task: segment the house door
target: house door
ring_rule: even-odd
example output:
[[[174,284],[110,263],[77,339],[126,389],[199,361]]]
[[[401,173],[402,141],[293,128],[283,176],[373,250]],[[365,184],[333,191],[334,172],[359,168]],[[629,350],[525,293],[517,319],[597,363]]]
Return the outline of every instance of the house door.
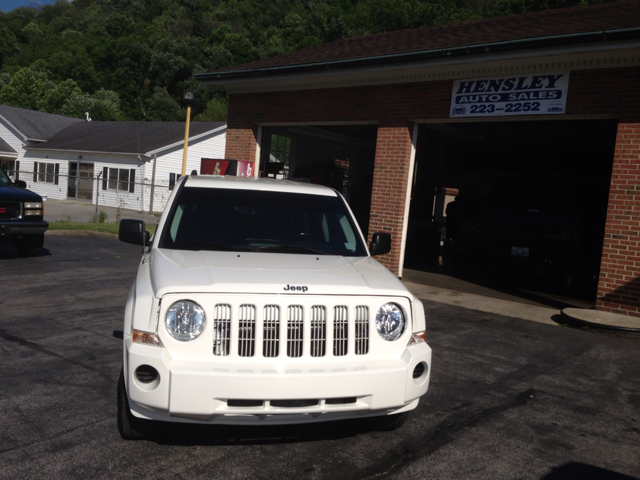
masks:
[[[87,163],[71,162],[69,168],[68,190],[67,195],[70,198],[85,199],[91,200],[93,192],[93,178],[94,168],[93,164]]]

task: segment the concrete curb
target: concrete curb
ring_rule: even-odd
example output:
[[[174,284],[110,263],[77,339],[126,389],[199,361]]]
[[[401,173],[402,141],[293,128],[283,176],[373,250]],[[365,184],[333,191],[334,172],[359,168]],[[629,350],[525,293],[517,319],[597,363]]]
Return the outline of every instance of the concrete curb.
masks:
[[[404,281],[404,285],[415,295],[422,300],[426,300],[451,305],[522,319],[555,326],[560,325],[551,318],[561,313],[557,309],[535,306],[501,299],[497,299],[478,295],[450,290]]]
[[[604,312],[593,310],[574,308],[566,308],[562,310],[561,315],[568,322],[572,322],[591,327],[610,330],[614,330],[630,332],[640,332],[640,318],[632,317],[625,315],[608,312]]]
[[[91,230],[48,230],[44,233],[47,235],[72,236],[96,236],[100,237],[117,239],[119,235],[104,232],[100,232]]]

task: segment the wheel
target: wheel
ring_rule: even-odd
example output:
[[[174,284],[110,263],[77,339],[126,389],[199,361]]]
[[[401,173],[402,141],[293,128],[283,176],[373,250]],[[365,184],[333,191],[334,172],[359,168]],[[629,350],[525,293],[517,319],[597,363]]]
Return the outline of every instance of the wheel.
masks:
[[[34,256],[40,253],[44,243],[44,234],[30,234],[28,235],[24,235],[15,239],[14,242],[14,246],[16,250],[21,257]]]
[[[304,242],[311,242],[322,243],[319,238],[312,234],[308,233],[301,232],[301,233],[294,234],[286,238],[286,242],[289,243],[289,241],[297,239]]]
[[[119,379],[117,392],[118,404],[118,427],[121,437],[126,440],[135,440],[144,439],[149,434],[150,428],[149,421],[135,417],[130,410],[125,386],[123,369],[121,370]]]
[[[386,431],[392,431],[402,426],[405,422],[408,416],[408,412],[403,412],[405,413],[394,414],[381,417],[376,417],[375,420],[376,424],[375,425],[377,430]]]

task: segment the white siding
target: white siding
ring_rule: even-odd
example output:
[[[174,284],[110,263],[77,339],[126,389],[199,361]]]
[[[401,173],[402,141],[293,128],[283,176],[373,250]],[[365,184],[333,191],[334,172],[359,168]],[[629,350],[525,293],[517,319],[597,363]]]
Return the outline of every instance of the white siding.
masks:
[[[150,208],[151,186],[154,158],[145,156],[96,154],[85,152],[80,154],[76,152],[24,151],[23,143],[9,127],[0,120],[0,136],[17,151],[21,174],[20,179],[25,181],[29,189],[51,199],[67,199],[68,190],[69,162],[93,163],[93,172],[92,203],[107,206],[147,212]],[[159,213],[163,210],[171,192],[168,187],[170,173],[176,174],[176,180],[182,169],[183,149],[181,145],[157,154],[153,210]],[[186,171],[188,175],[193,170],[200,171],[201,158],[224,158],[226,142],[226,129],[219,131],[189,142]],[[135,182],[134,191],[112,189],[107,178],[105,190],[101,173],[105,167],[112,169],[135,169]],[[34,181],[34,162],[43,163],[59,164],[57,183],[43,182],[38,178]]]
[[[182,170],[183,148],[179,146],[158,155],[155,176],[155,185],[153,211],[162,211],[171,192],[168,189],[170,174],[175,173],[177,179]],[[200,163],[202,158],[224,158],[226,145],[226,129],[194,141],[190,141],[187,149],[187,160],[186,171],[187,175],[194,170],[200,173]],[[153,159],[150,159],[146,168],[145,178],[151,183],[153,168]],[[145,210],[149,209],[150,192],[146,192],[145,199]]]
[[[21,164],[20,172],[33,172],[34,162],[59,164],[59,171],[58,184],[43,182],[38,178],[34,183],[32,174],[23,173],[20,178],[27,182],[27,188],[51,199],[67,199],[69,167],[69,162],[79,162],[93,164],[92,197],[91,201],[94,205],[97,201],[102,205],[136,210],[140,210],[140,201],[142,192],[140,183],[142,179],[141,167],[143,162],[135,156],[119,156],[95,155],[87,153],[82,154],[82,158],[76,153],[34,151],[32,150],[27,152]],[[102,173],[105,166],[111,168],[136,169],[134,192],[112,190],[108,188],[103,191]]]

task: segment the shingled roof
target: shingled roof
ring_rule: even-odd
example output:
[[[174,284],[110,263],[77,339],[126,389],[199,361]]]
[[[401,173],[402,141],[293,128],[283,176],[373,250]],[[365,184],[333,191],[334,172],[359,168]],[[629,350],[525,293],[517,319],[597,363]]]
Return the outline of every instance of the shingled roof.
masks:
[[[72,125],[61,131],[46,142],[26,147],[29,150],[45,150],[143,155],[145,155],[169,148],[183,143],[185,132],[185,122],[118,122],[114,121],[100,122],[96,121],[88,122],[82,121],[81,123]],[[192,122],[189,130],[190,140],[217,130],[224,130],[226,122]]]
[[[0,117],[13,126],[22,136],[22,140],[41,141],[47,140],[60,131],[72,124],[81,123],[85,120],[60,115],[52,114],[15,107],[0,105]]]
[[[502,50],[524,48],[534,40],[552,40],[559,44],[594,41],[619,38],[638,38],[640,23],[640,1],[629,0],[620,2],[542,11],[501,17],[355,37],[345,39],[277,56],[246,63],[215,72],[196,75],[199,80],[213,80],[217,78],[235,78],[244,74],[256,74],[283,73],[295,70],[290,67],[325,68],[337,68],[357,65],[356,59],[362,64],[385,63],[392,61],[395,56],[404,56],[404,61],[411,60],[411,54],[429,52],[450,55],[453,49],[465,48],[462,54],[484,53],[490,45]],[[476,51],[464,47],[484,46]]]

